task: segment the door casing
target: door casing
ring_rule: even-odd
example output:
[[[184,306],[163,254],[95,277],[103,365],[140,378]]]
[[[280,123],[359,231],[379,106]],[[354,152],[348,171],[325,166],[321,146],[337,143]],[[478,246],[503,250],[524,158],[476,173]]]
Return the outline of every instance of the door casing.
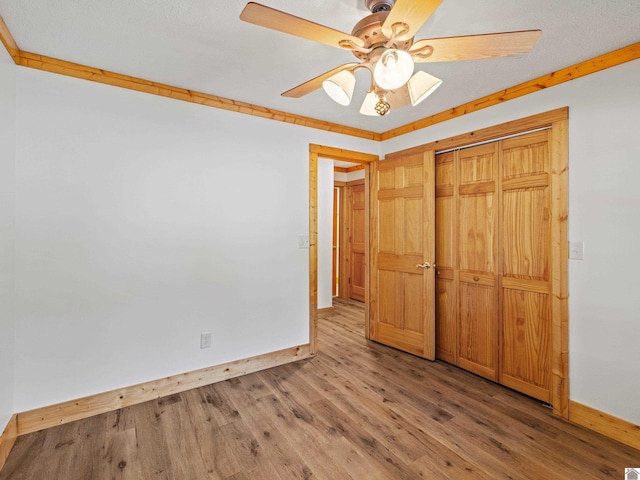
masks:
[[[318,194],[318,158],[324,158],[362,164],[365,172],[365,201],[367,209],[365,215],[365,244],[368,245],[368,234],[369,230],[368,219],[369,191],[368,187],[369,181],[369,163],[380,160],[377,155],[347,150],[314,144],[309,144],[309,306],[309,336],[310,352],[313,354],[317,353],[317,331],[318,311],[317,307],[318,287],[318,218],[317,214]],[[369,330],[368,319],[368,284],[365,284],[365,328],[367,339]],[[365,249],[365,279],[368,279],[368,249]]]

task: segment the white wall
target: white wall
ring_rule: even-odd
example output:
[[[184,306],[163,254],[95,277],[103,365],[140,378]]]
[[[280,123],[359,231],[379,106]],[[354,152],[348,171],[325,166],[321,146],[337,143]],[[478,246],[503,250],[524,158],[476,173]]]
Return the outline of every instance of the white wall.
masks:
[[[14,293],[14,285],[15,189],[14,181],[15,173],[16,68],[11,58],[4,48],[0,47],[0,434],[3,430],[14,411]]]
[[[116,388],[303,343],[308,335],[308,250],[298,249],[298,236],[308,232],[308,143],[316,143],[372,153],[380,151],[377,143],[185,103],[22,68],[17,71],[15,323],[15,350],[12,343],[11,299],[2,303],[0,321],[0,425],[11,413]],[[633,268],[640,263],[638,212],[640,202],[637,127],[640,123],[640,61],[636,61],[385,142],[382,150],[390,152],[564,106],[570,105],[570,239],[585,241],[585,261],[570,261],[570,399],[640,424],[640,347],[640,278]],[[0,253],[3,295],[12,279],[13,213],[12,163],[13,67],[4,51],[0,56],[1,190],[0,220],[3,230]],[[198,349],[199,333],[213,332],[213,349]],[[11,379],[12,349],[15,353],[15,392],[13,405]]]
[[[333,242],[333,201],[334,179],[334,161],[329,159],[319,158],[318,163],[318,210],[317,210],[318,222],[318,309],[327,308],[332,307],[332,284],[333,266],[332,262]]]
[[[640,144],[638,137],[640,122],[640,60],[629,63],[523,97],[385,142],[382,150],[387,153],[569,105],[569,239],[584,241],[585,257],[583,261],[569,260],[570,324],[570,399],[640,425],[640,284],[640,259]]]
[[[316,143],[378,154],[378,143],[181,102],[27,69],[17,71],[16,264],[16,328],[15,411],[21,411],[301,344],[308,343],[308,250],[298,248],[298,235],[308,234],[308,144]],[[199,333],[212,331],[213,349],[199,350]]]

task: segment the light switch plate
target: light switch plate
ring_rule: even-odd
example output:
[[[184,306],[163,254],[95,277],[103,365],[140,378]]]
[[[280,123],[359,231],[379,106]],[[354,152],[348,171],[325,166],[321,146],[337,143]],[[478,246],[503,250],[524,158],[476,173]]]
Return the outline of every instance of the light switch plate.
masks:
[[[582,241],[577,241],[575,242],[569,242],[569,258],[577,260],[584,260],[584,245]]]
[[[299,249],[306,249],[310,248],[309,236],[307,235],[300,235],[299,238]]]

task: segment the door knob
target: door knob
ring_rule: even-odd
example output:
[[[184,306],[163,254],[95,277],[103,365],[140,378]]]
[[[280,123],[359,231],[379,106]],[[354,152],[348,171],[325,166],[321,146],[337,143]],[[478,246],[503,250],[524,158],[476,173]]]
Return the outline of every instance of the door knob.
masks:
[[[421,268],[428,269],[432,267],[432,265],[435,269],[436,265],[435,264],[431,265],[429,262],[425,262],[422,264],[418,264],[417,263],[416,268]]]

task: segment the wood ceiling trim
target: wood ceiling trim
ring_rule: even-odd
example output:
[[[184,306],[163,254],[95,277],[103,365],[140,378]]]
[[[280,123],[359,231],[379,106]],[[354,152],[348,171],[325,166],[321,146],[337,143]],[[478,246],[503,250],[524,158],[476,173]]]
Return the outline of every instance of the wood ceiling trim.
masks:
[[[194,103],[283,122],[371,140],[380,140],[380,134],[364,130],[262,107],[243,102],[163,84],[70,62],[29,52],[20,51],[18,64],[21,66],[96,82],[109,85]]]
[[[640,42],[628,46],[573,65],[506,89],[472,101],[408,124],[382,133],[381,136],[383,141],[422,129],[436,124],[526,95],[612,67],[640,58]]]
[[[16,64],[19,64],[20,58],[20,51],[15,41],[3,19],[0,16],[0,40],[4,45],[6,49]]]
[[[544,89],[619,65],[640,58],[640,42],[619,49],[579,63],[472,101],[397,128],[381,133],[374,132],[315,119],[208,94],[184,89],[69,62],[20,50],[5,23],[0,16],[0,39],[11,56],[18,65],[119,87],[237,112],[331,132],[377,141],[383,141],[409,133]]]

